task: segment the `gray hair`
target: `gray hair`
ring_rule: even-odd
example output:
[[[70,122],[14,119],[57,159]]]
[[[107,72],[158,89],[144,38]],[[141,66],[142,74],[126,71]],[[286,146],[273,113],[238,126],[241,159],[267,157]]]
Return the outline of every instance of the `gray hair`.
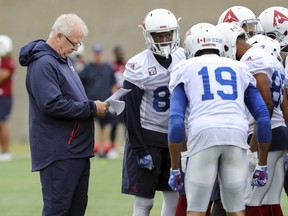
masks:
[[[75,26],[79,26],[82,28],[84,36],[87,36],[88,34],[88,28],[84,22],[78,15],[74,14],[61,14],[56,20],[52,27],[49,37],[52,37],[58,33],[62,33],[69,36],[72,30]]]

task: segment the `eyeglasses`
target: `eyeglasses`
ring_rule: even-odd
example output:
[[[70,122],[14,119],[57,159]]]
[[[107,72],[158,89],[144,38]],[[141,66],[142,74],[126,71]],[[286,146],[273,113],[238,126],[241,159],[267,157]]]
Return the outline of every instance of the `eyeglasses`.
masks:
[[[65,38],[66,38],[68,42],[70,42],[71,45],[75,48],[79,48],[81,45],[81,43],[75,43],[70,40],[67,36],[62,33]]]

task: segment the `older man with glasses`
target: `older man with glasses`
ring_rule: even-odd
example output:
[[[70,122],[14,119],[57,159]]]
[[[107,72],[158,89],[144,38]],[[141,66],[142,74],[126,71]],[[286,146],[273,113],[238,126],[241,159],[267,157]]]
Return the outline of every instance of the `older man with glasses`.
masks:
[[[90,168],[90,158],[94,156],[93,150],[94,140],[94,117],[103,117],[107,114],[109,103],[98,101],[88,100],[81,82],[68,57],[71,53],[77,50],[88,31],[86,24],[76,14],[64,14],[57,18],[52,28],[51,32],[47,41],[41,40],[37,40],[30,43],[21,48],[19,59],[21,65],[27,67],[26,86],[29,97],[29,128],[32,165],[32,171],[39,171],[42,187],[42,192],[44,204],[42,215],[48,216],[49,215],[58,216],[63,215],[76,216],[83,216],[86,210]]]

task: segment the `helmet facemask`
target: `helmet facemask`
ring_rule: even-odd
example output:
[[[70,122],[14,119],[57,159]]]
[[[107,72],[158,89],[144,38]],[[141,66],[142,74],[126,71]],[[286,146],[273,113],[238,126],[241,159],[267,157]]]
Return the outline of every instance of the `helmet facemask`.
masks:
[[[162,56],[168,58],[171,53],[174,52],[179,45],[180,44],[179,29],[177,28],[172,29],[163,31],[156,32],[154,31],[146,31],[144,36],[146,41],[146,44],[147,48],[151,50],[154,54]],[[171,32],[171,41],[167,42],[168,41],[162,42],[155,42],[153,38],[153,34],[156,33],[164,33],[167,32],[167,33]]]
[[[264,32],[261,26],[259,19],[248,19],[244,20],[241,24],[242,29],[243,28],[245,32],[246,38],[250,38],[254,36],[254,35],[263,34],[264,34]]]

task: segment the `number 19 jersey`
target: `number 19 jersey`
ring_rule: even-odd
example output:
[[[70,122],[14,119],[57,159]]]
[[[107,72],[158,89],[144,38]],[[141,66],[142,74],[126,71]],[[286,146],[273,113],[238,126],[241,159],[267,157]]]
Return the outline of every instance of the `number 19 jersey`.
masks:
[[[246,89],[250,83],[255,84],[255,80],[251,74],[249,73],[247,65],[237,61],[211,54],[209,55],[204,55],[187,60],[180,63],[176,66],[172,73],[170,84],[170,92],[180,83],[184,83],[184,89],[188,99],[188,108],[189,112],[188,121],[188,142],[200,132],[206,129],[221,128],[226,129],[228,128],[240,130],[243,134],[247,134],[248,130],[248,123],[245,110],[244,95]],[[243,148],[247,148],[246,143],[239,143]],[[224,133],[222,137],[226,137]]]

